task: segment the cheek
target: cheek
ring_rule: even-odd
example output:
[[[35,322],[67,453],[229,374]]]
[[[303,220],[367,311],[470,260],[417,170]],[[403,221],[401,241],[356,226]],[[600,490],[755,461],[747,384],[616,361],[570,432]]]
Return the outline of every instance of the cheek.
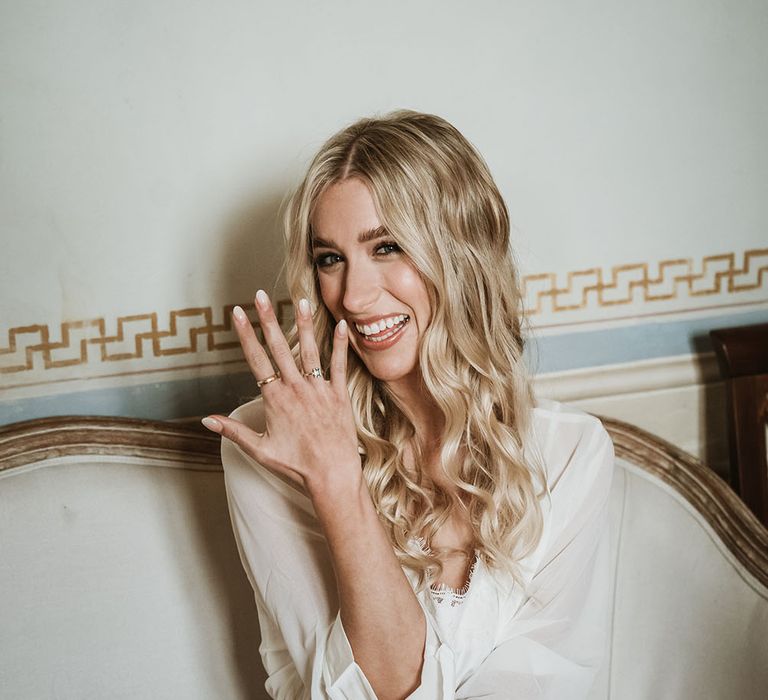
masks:
[[[322,302],[334,316],[338,320],[340,313],[340,292],[338,283],[327,277],[323,278],[322,275],[319,279],[319,291]]]
[[[426,286],[420,274],[413,267],[408,266],[405,270],[401,271],[395,283],[401,300],[410,306],[418,315],[420,324],[426,324],[429,320],[431,316],[429,297]]]

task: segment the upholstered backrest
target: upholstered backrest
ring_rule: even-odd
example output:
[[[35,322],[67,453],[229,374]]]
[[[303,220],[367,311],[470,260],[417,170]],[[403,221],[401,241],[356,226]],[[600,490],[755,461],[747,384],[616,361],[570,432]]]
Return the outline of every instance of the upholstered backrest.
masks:
[[[731,551],[704,518],[675,488],[621,456],[617,461],[610,504],[612,536],[613,589],[612,612],[612,637],[609,657],[590,700],[613,698],[620,700],[646,700],[650,698],[674,698],[763,700],[768,683],[768,571],[758,578]]]
[[[266,698],[258,649],[258,624],[250,589],[241,568],[230,529],[216,439],[159,424],[73,419],[66,430],[39,423],[0,430],[0,592],[0,695],[20,700],[46,698]],[[592,699],[628,700],[655,698],[762,698],[768,683],[768,534],[714,475],[674,448],[622,424],[606,420],[616,446],[617,468],[610,502],[614,576],[612,647]]]
[[[41,456],[49,458],[0,471],[0,697],[18,700],[106,698],[264,699],[264,674],[258,654],[258,625],[252,592],[242,570],[231,532],[221,470],[214,447],[209,461],[191,448],[185,461],[184,449],[141,449],[117,436],[114,444],[96,448],[124,452],[118,455],[82,455],[76,443],[53,448],[66,454],[56,457],[47,449]],[[80,430],[84,444],[94,438],[94,430]],[[170,428],[171,441],[179,448],[179,432]]]

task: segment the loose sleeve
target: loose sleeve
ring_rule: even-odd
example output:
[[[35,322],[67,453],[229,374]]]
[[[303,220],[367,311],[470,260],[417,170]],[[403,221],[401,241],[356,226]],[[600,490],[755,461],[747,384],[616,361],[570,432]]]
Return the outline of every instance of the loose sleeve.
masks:
[[[345,700],[376,700],[376,695],[354,657],[339,615],[339,604],[331,556],[309,498],[243,453],[233,442],[222,440],[222,459],[231,520],[242,563],[254,591],[261,633],[260,655],[267,674],[266,690],[276,700],[318,699]],[[421,686],[410,696],[412,700],[438,700],[454,698],[449,653],[428,623]],[[263,431],[263,410],[258,400],[237,409],[232,416],[259,431]]]
[[[551,498],[545,511],[545,532],[530,565],[526,588],[515,607],[501,624],[495,648],[457,690],[456,699],[523,699],[577,700],[588,696],[607,648],[609,599],[609,547],[607,527],[607,505],[613,469],[613,446],[607,433],[597,419],[576,412],[549,417],[546,455]],[[579,436],[575,447],[573,436],[577,432]]]
[[[376,697],[363,673],[354,661],[348,641],[338,614],[334,615],[310,589],[318,584],[311,566],[301,566],[298,556],[292,577],[290,567],[282,567],[282,571],[261,573],[268,565],[256,568],[257,554],[235,526],[245,568],[254,589],[259,618],[261,641],[259,652],[268,677],[265,686],[268,693],[277,700],[292,700],[300,698],[319,698],[372,700]]]

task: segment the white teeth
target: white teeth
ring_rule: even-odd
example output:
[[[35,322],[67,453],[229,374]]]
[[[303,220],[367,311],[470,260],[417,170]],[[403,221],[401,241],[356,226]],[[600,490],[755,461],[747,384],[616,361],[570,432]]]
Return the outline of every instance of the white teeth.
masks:
[[[409,318],[406,314],[402,314],[398,316],[380,320],[380,321],[369,324],[362,325],[355,323],[356,329],[365,336],[370,336],[381,332],[386,329],[390,329],[402,323]],[[389,334],[385,337],[388,337],[392,334]]]

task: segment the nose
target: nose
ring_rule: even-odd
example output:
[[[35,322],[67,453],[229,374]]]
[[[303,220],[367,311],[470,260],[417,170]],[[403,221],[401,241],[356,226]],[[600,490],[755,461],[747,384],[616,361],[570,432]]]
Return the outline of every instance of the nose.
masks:
[[[372,308],[377,301],[380,290],[378,275],[373,266],[348,262],[345,272],[343,296],[343,305],[346,311],[351,314],[361,314]]]

